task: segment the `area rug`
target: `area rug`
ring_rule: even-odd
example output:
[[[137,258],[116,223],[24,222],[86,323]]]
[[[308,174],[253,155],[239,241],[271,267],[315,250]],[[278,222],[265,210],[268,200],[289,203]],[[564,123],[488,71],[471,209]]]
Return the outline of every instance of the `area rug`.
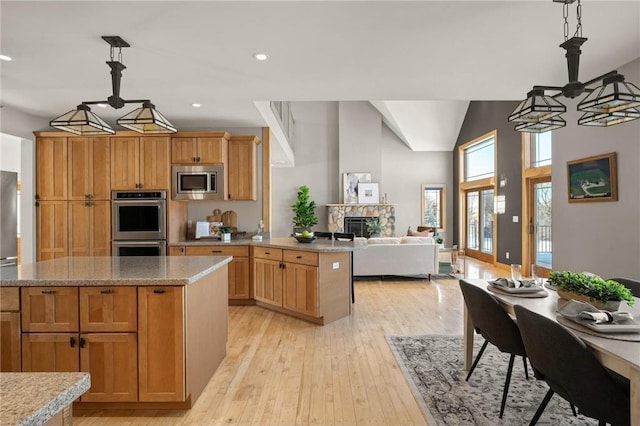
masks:
[[[466,373],[463,369],[463,337],[452,336],[422,335],[424,336],[387,336],[387,340],[427,420],[429,425],[528,425],[548,389],[544,382],[536,380],[529,367],[529,380],[525,380],[523,364],[521,358],[516,358],[508,397],[503,418],[498,417],[504,382],[510,355],[502,353],[494,346],[489,344],[481,360],[469,381],[465,381]],[[598,421],[579,415],[574,418],[568,403],[558,396],[554,395],[537,425],[597,425]],[[474,358],[484,340],[478,336],[474,340]]]

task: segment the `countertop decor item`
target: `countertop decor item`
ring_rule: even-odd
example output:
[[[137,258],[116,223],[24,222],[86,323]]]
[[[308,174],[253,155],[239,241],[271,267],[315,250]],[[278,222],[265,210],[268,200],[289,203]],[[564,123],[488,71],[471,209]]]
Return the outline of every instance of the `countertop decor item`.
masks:
[[[570,300],[571,299],[587,302],[600,309],[617,310],[621,301],[626,301],[631,307],[634,303],[634,298],[629,289],[617,282],[612,280],[605,280],[595,275],[586,273],[575,273],[567,271],[552,271],[549,276],[548,282],[556,287],[559,297]]]
[[[309,187],[305,185],[301,185],[297,193],[297,198],[294,204],[291,206],[294,213],[293,223],[296,228],[306,229],[309,230],[312,226],[317,224],[318,220],[315,212],[316,206],[315,201],[311,200],[309,194]]]
[[[304,237],[300,235],[297,235],[294,237],[298,242],[303,243],[311,243],[313,242],[318,238],[314,236],[308,237]]]

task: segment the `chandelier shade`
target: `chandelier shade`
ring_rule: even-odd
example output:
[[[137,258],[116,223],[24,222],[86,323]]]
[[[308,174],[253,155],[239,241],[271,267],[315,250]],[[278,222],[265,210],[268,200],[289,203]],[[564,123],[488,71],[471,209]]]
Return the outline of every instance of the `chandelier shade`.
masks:
[[[587,112],[579,119],[578,124],[583,125],[602,127],[607,127],[640,118],[640,111],[634,108],[629,108],[622,111],[617,111],[605,113]]]
[[[140,108],[134,110],[117,120],[117,124],[121,126],[144,134],[163,133],[171,132],[175,133],[177,130],[160,112],[156,110],[154,105],[149,102],[145,102]]]
[[[540,89],[534,89],[527,94],[527,98],[519,104],[509,117],[508,121],[535,123],[546,120],[566,112],[566,106],[556,100],[552,97],[544,94],[544,90]]]
[[[53,120],[48,124],[52,127],[79,135],[110,135],[115,134],[115,130],[107,123],[91,111],[90,107],[81,103],[75,110],[72,110]]]
[[[156,133],[174,133],[178,130],[162,115],[148,99],[130,100],[123,99],[120,95],[122,72],[127,67],[121,62],[122,54],[122,48],[130,47],[130,44],[118,36],[101,36],[111,46],[110,55],[110,61],[106,62],[111,70],[112,94],[107,100],[97,101],[84,101],[74,110],[68,112],[50,122],[50,126],[79,135],[94,135],[115,134],[115,130],[103,120],[91,111],[88,105],[108,105],[116,109],[122,108],[129,103],[142,103],[141,107],[120,118],[117,123],[122,126],[143,134]],[[116,49],[118,49],[117,61],[115,55]]]
[[[523,132],[532,133],[543,133],[548,131],[557,129],[566,126],[566,121],[559,116],[555,116],[550,118],[536,122],[522,122],[516,126],[515,130]]]
[[[579,103],[577,109],[581,111],[586,111],[598,113],[610,113],[640,106],[640,89],[633,84],[624,81],[624,76],[619,74],[616,74],[603,80],[603,85],[596,88]]]

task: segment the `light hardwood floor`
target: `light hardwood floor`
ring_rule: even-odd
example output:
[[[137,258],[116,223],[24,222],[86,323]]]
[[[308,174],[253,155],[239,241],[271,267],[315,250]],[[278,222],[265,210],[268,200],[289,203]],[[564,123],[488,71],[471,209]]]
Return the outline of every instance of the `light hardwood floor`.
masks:
[[[356,299],[351,316],[322,327],[255,306],[229,307],[229,338],[226,357],[192,410],[74,411],[74,423],[78,426],[105,424],[112,425],[348,425],[423,425],[427,423],[406,382],[385,339],[386,335],[408,335],[431,334],[461,335],[463,303],[457,280],[384,280],[355,282]],[[466,277],[471,278],[505,275],[487,264],[467,259]]]

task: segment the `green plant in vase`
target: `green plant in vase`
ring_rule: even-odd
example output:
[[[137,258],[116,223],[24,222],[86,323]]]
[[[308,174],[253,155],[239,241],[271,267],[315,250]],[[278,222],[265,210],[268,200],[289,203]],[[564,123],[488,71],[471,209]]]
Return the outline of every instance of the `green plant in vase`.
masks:
[[[314,225],[318,223],[317,217],[315,212],[316,208],[316,204],[315,201],[311,200],[309,194],[309,187],[305,185],[301,185],[297,193],[297,198],[294,204],[291,206],[294,213],[293,221],[295,234],[305,231],[310,232],[310,228]]]
[[[370,237],[379,237],[384,231],[386,229],[385,226],[380,223],[379,219],[369,219],[365,222],[367,229],[367,233],[368,233]]]
[[[588,302],[600,309],[617,309],[621,301],[626,301],[629,306],[634,305],[634,298],[630,290],[623,285],[613,280],[605,280],[595,275],[583,273],[575,273],[567,271],[550,271],[548,282],[557,288],[559,296],[566,299],[573,299]]]

